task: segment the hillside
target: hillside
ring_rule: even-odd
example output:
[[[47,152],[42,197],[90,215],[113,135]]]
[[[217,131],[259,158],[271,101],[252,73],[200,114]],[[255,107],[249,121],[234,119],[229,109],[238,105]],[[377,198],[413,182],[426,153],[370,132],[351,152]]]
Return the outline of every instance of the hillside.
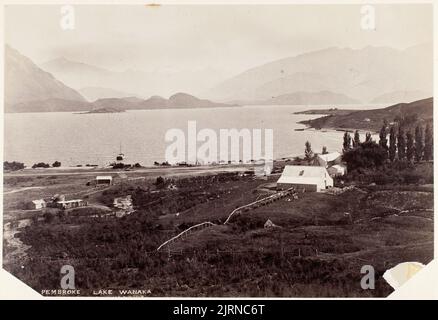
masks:
[[[268,186],[274,184],[278,177],[270,175],[266,180],[231,172],[190,176],[186,168],[152,169],[165,171],[150,174],[150,179],[137,179],[144,176],[144,172],[127,171],[128,179],[115,179],[114,185],[100,190],[93,187],[85,187],[85,181],[96,178],[92,171],[87,176],[71,174],[56,176],[47,169],[45,174],[19,180],[20,173],[5,175],[5,190],[21,189],[30,185],[38,187],[21,194],[4,192],[4,215],[13,235],[18,228],[16,238],[6,238],[4,268],[36,290],[55,288],[59,285],[59,264],[66,259],[73,261],[78,274],[76,285],[81,289],[81,295],[90,296],[95,289],[114,288],[114,295],[118,294],[117,288],[140,288],[148,290],[147,296],[198,297],[384,297],[394,291],[382,277],[385,271],[402,262],[417,261],[427,265],[433,258],[434,244],[433,210],[434,206],[433,188],[415,185],[412,176],[427,183],[432,183],[433,163],[423,163],[404,172],[412,182],[399,185],[381,184],[370,186],[368,181],[353,187],[318,193],[300,193],[283,197],[237,214],[225,225],[226,219],[234,209],[269,196]],[[25,212],[17,210],[24,204],[45,194],[64,194],[73,190],[87,196],[88,207],[69,209],[62,214],[35,210]],[[115,197],[131,195],[136,211],[118,219],[112,206]],[[362,290],[359,284],[361,277],[360,270],[365,263],[375,267],[375,290]],[[215,224],[201,230],[196,229],[159,250],[160,245],[188,228],[206,221]],[[155,178],[159,175],[165,176],[165,185],[175,185],[174,189],[156,187]],[[14,244],[19,243],[30,247],[24,262]],[[20,218],[31,220],[32,226],[18,229]],[[375,171],[374,176],[381,176],[384,171]]]
[[[296,92],[288,94],[277,96],[263,102],[263,104],[282,105],[300,105],[311,104],[315,105],[332,104],[356,104],[360,102],[347,96],[343,94],[339,94],[328,91],[320,91],[318,92]]]
[[[200,99],[191,95],[183,93],[178,93],[167,99],[157,96],[153,96],[146,100],[135,97],[117,98],[111,98],[99,99],[93,102],[68,100],[64,99],[46,99],[31,101],[5,106],[5,112],[9,113],[32,112],[66,112],[89,111],[93,114],[95,110],[101,110],[99,113],[105,112],[105,110],[121,112],[127,110],[167,109],[182,108],[203,108],[226,107],[233,107],[233,105],[218,103],[203,99]]]
[[[61,99],[52,98],[48,99],[41,100],[24,102],[12,105],[5,105],[5,113],[13,113],[36,112],[67,112],[86,111],[90,110],[90,104],[85,101],[77,101]]]
[[[361,102],[370,102],[375,98],[387,93],[399,91],[420,91],[426,93],[426,97],[432,95],[432,47],[429,43],[402,50],[398,50],[386,47],[374,47],[370,46],[360,49],[332,47],[274,61],[248,70],[223,82],[205,93],[206,97],[220,101],[246,100],[253,101],[267,100],[273,97],[296,92],[309,92],[330,91],[345,95]]]
[[[91,114],[108,113],[119,113],[124,112],[126,111],[115,107],[106,107],[108,108],[103,108],[93,109],[93,110],[82,113],[83,114]]]
[[[389,122],[392,122],[396,117],[405,118],[410,118],[413,120],[406,124],[407,128],[411,129],[419,124],[424,125],[428,123],[433,126],[433,98],[429,98],[408,103],[399,103],[385,108],[369,110],[355,111],[345,114],[334,114],[311,120],[302,121],[301,123],[317,129],[326,128],[357,129],[376,131],[380,130],[384,118]]]
[[[407,103],[426,98],[429,96],[425,92],[419,91],[393,91],[395,92],[391,92],[383,94],[375,98],[370,102],[373,103],[390,103],[405,102]]]
[[[231,107],[234,105],[213,102],[205,99],[200,99],[194,96],[184,93],[176,93],[167,99],[159,96],[153,96],[145,100],[136,98],[106,99],[100,99],[94,102],[92,106],[107,107],[116,107],[124,109],[136,110],[151,109],[161,109],[184,108],[203,108],[226,107]]]
[[[5,45],[5,112],[10,113],[19,112],[64,112],[91,111],[99,109],[104,110],[151,109],[182,108],[202,108],[231,106],[226,104],[218,103],[203,99],[184,93],[178,93],[173,95],[168,99],[157,96],[153,96],[146,100],[130,95],[123,97],[102,98],[90,103],[78,92],[67,86],[47,72],[42,70],[29,59],[10,47]],[[74,63],[64,59],[58,59],[43,65],[48,69],[53,69],[56,73],[61,69],[75,74],[80,78],[92,74],[100,77],[109,73],[103,69],[79,63]],[[105,88],[95,87],[87,87],[82,90],[90,100],[98,96],[125,96],[124,92]]]
[[[232,106],[222,103],[217,103],[204,99],[200,99],[188,94],[182,93],[176,93],[169,98],[168,102],[168,106],[171,107],[189,107],[198,108],[219,107],[223,107]]]
[[[84,94],[89,97],[90,101],[102,98],[120,98],[124,96],[128,96],[148,97],[152,95],[158,95],[169,96],[175,92],[182,91],[198,94],[217,84],[225,79],[221,71],[213,68],[202,69],[185,69],[178,71],[152,68],[152,70],[144,70],[136,68],[115,71],[110,68],[105,68],[96,66],[91,63],[75,61],[65,57],[61,57],[41,64],[41,68],[49,72],[69,86],[75,89],[80,90],[86,88]]]
[[[85,87],[80,89],[79,88],[78,92],[89,101],[91,102],[95,101],[99,99],[112,98],[116,98],[135,97],[135,95],[134,94],[116,90],[108,88],[96,87]]]
[[[5,105],[9,111],[14,110],[13,105],[20,104],[20,110],[25,110],[25,106],[30,102],[33,111],[38,110],[38,106],[33,106],[31,102],[40,100],[55,99],[70,101],[77,101],[79,104],[85,102],[85,99],[76,91],[65,85],[54,77],[49,73],[42,70],[28,58],[22,55],[16,50],[6,45],[5,48]]]

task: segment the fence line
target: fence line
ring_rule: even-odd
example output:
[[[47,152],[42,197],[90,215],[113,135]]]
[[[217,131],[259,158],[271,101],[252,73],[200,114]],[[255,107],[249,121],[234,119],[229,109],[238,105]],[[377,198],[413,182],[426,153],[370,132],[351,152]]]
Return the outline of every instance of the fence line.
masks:
[[[232,211],[224,223],[224,224],[228,224],[233,215],[237,213],[238,214],[240,213],[242,209],[247,208],[251,209],[254,206],[260,204],[264,205],[264,204],[273,202],[274,201],[278,200],[290,194],[290,193],[295,191],[296,190],[292,187],[284,191],[281,191],[267,197],[239,207]]]
[[[158,251],[164,246],[174,241],[184,235],[195,229],[203,229],[203,228],[215,225],[217,225],[211,222],[204,222],[196,225],[194,225],[183,231],[177,235],[166,241],[159,246],[156,250],[157,251]]]
[[[240,214],[242,209],[250,209],[254,207],[254,206],[258,207],[258,205],[263,205],[271,203],[284,197],[295,193],[295,188],[292,187],[286,190],[278,192],[274,194],[264,198],[254,201],[250,203],[237,208],[232,211],[223,224],[228,224],[231,218],[236,214]],[[175,241],[184,235],[195,229],[199,230],[208,227],[217,225],[211,222],[203,222],[196,225],[190,227],[168,240],[162,243],[155,251],[159,251],[162,247]]]

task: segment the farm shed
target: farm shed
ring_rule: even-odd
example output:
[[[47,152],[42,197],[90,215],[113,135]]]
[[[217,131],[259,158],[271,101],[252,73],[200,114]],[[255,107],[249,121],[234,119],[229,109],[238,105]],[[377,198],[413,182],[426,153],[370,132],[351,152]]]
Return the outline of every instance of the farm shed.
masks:
[[[112,176],[96,176],[96,185],[112,185],[113,181],[113,180]]]

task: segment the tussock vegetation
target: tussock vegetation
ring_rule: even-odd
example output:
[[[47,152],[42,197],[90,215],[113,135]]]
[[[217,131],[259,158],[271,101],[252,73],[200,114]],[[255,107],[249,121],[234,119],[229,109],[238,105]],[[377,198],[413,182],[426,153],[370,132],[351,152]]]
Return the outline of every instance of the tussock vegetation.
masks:
[[[298,200],[287,198],[238,215],[230,224],[210,227],[189,235],[160,252],[155,250],[160,244],[189,226],[205,221],[222,222],[233,209],[263,196],[258,190],[266,181],[230,174],[213,177],[204,177],[167,181],[164,187],[157,187],[155,181],[125,187],[123,192],[132,194],[137,212],[119,219],[111,217],[90,217],[96,214],[95,210],[87,214],[56,215],[52,219],[35,221],[20,234],[20,239],[31,247],[24,269],[18,264],[4,266],[10,271],[37,290],[59,287],[60,267],[65,264],[74,265],[76,273],[76,286],[86,294],[92,289],[113,288],[131,288],[151,290],[151,296],[386,296],[393,290],[381,279],[384,271],[400,262],[409,261],[429,262],[433,257],[433,211],[433,193],[415,190],[420,186],[410,185],[411,190],[397,190],[391,185],[381,185],[386,189],[378,190],[361,186],[363,191],[353,189],[340,195],[308,193],[300,194]],[[360,286],[360,268],[365,264],[374,265],[376,272],[376,289],[364,291]],[[102,202],[107,203],[121,192],[114,188],[99,196]],[[279,227],[263,228],[267,218]],[[178,188],[169,189],[171,183]]]

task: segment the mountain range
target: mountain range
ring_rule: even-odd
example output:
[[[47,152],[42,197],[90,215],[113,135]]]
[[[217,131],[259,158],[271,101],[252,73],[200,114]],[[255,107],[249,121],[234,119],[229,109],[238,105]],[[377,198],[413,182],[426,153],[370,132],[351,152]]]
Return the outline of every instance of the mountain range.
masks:
[[[218,101],[243,100],[249,102],[253,101],[257,102],[275,99],[280,96],[291,95],[292,99],[297,92],[306,92],[309,99],[313,98],[311,93],[328,92],[332,95],[338,95],[342,104],[344,97],[364,103],[375,102],[411,102],[404,99],[414,100],[431,96],[433,91],[432,84],[433,75],[432,60],[432,44],[424,44],[401,50],[384,47],[375,47],[369,46],[362,49],[356,49],[332,47],[274,61],[248,70],[223,82],[203,94],[207,97]],[[308,100],[300,102],[308,104]]]
[[[301,91],[275,96],[269,99],[257,102],[248,101],[246,104],[275,105],[313,105],[336,104],[357,104],[360,102],[343,94],[339,94],[335,93],[325,90],[326,91],[310,92],[303,92]]]
[[[148,97],[154,95],[160,95],[169,96],[176,92],[189,92],[198,94],[225,79],[222,73],[212,68],[208,69],[192,70],[194,69],[177,71],[165,70],[143,71],[144,70],[130,69],[119,71],[109,70],[101,67],[60,57],[41,64],[40,67],[51,74],[70,87],[81,92],[91,101],[101,98],[109,98],[122,97],[126,92],[128,96]]]
[[[136,110],[157,109],[193,108],[203,108],[226,107],[232,107],[232,105],[221,103],[216,103],[205,99],[201,99],[186,93],[176,93],[167,99],[160,96],[153,96],[147,99],[142,99],[134,97],[118,98],[111,98],[99,99],[91,103],[90,102],[91,110],[100,109]]]
[[[204,92],[203,96],[210,100],[201,99],[182,93],[171,95],[169,99],[154,95],[174,80],[173,77],[155,78],[153,74],[130,70],[122,72],[116,72],[86,64],[61,58],[42,64],[40,68],[28,58],[8,46],[5,49],[5,111],[10,112],[41,111],[88,111],[97,108],[144,109],[159,108],[228,106],[232,104],[282,104],[286,105],[309,104],[340,104],[408,102],[432,96],[432,48],[428,43],[401,50],[384,47],[368,47],[361,49],[338,48],[334,47],[274,61],[248,70]],[[205,75],[193,73],[185,74],[186,82],[191,82],[189,86],[201,82]],[[143,100],[146,92],[152,92],[151,97]],[[214,103],[209,100],[224,102],[222,104]],[[204,85],[211,83],[210,79]]]
[[[83,87],[77,90],[84,98],[91,102],[95,101],[99,99],[110,98],[118,98],[135,97],[136,95],[132,93],[129,93],[113,89],[108,88],[96,87]]]
[[[16,104],[23,103],[31,101],[59,99],[63,100],[76,101],[79,103],[86,102],[83,96],[73,89],[67,86],[57,79],[51,74],[41,69],[28,58],[20,54],[19,52],[7,45],[5,47],[5,104],[6,108]]]
[[[156,96],[146,99],[141,99],[136,97],[116,98],[109,98],[99,99],[93,102],[73,100],[68,100],[55,98],[39,100],[35,100],[13,104],[6,104],[5,112],[9,113],[28,112],[67,112],[92,111],[89,113],[104,113],[106,109],[109,112],[119,112],[127,110],[167,109],[186,108],[202,108],[231,107],[236,106],[231,104],[217,103],[203,99],[184,93],[178,93],[173,95],[168,99]]]
[[[102,94],[120,97],[102,98],[89,103],[79,92],[69,87],[49,73],[40,68],[28,58],[22,55],[16,50],[6,45],[5,50],[5,112],[74,112],[78,111],[109,110],[146,109],[181,108],[199,108],[226,107],[232,105],[221,103],[217,103],[204,99],[200,99],[192,95],[184,93],[178,93],[171,96],[167,99],[159,96],[155,96],[145,99],[134,96],[123,97],[124,93],[120,91],[110,90],[102,88],[86,87],[81,90],[89,96],[101,91],[96,97]],[[88,70],[97,73],[103,72],[97,68],[90,69],[86,66]],[[78,68],[76,73],[81,76],[81,65],[76,65]]]

